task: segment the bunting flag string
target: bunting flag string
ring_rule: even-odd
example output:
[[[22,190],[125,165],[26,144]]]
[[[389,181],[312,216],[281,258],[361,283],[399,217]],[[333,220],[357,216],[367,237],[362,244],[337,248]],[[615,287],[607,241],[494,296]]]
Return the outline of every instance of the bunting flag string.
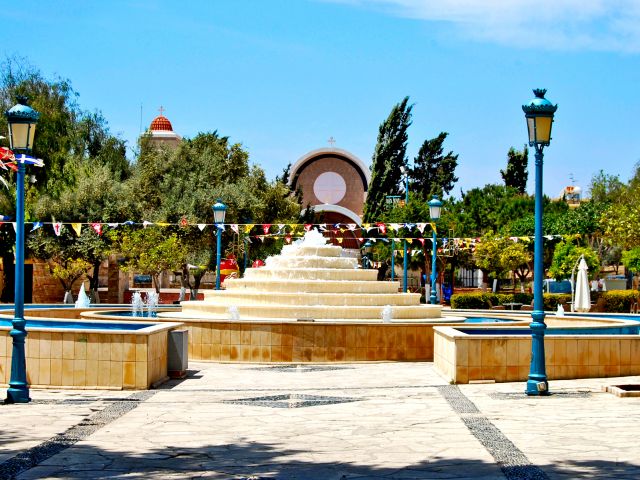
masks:
[[[430,236],[425,236],[427,225],[436,232],[436,225],[432,222],[406,223],[393,223],[377,222],[373,224],[365,223],[360,226],[354,223],[318,224],[307,223],[303,224],[239,224],[191,223],[184,216],[177,223],[165,222],[153,222],[146,220],[139,222],[129,220],[122,222],[59,222],[54,219],[50,222],[36,221],[24,223],[31,226],[30,233],[50,224],[56,236],[60,236],[66,225],[79,237],[85,226],[92,229],[97,235],[103,235],[106,226],[111,229],[116,229],[123,226],[141,226],[145,228],[150,226],[165,227],[197,228],[202,232],[208,227],[225,232],[226,226],[238,236],[242,232],[246,238],[251,237],[264,242],[265,238],[281,238],[289,243],[316,227],[322,232],[336,235],[335,242],[342,243],[343,234],[349,233],[355,239],[362,243],[368,240],[387,242],[391,240],[412,242],[416,240],[424,246],[426,240],[432,241]],[[481,243],[481,238],[463,237],[454,237],[447,239],[441,239],[448,250],[474,249],[477,244]],[[572,240],[581,236],[572,233],[571,235],[544,235],[545,240]],[[533,236],[507,237],[514,242],[533,242]],[[364,232],[368,235],[373,231],[386,237],[365,237]],[[403,231],[409,233],[414,232],[414,236],[400,235]],[[256,236],[254,228],[260,229],[262,234]],[[0,222],[0,226],[4,223],[10,223],[15,229],[15,222]]]

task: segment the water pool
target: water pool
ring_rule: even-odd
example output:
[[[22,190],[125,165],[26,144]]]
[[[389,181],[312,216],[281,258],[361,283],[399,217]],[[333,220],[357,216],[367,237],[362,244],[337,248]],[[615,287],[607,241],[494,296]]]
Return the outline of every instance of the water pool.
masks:
[[[544,335],[638,335],[640,332],[640,327],[634,326],[619,326],[615,327],[578,328],[547,328]],[[530,328],[493,328],[489,329],[471,328],[456,328],[456,330],[469,335],[509,335],[522,336],[526,335],[530,336],[532,333]]]
[[[26,329],[33,328],[42,328],[68,330],[116,330],[135,331],[156,325],[153,323],[129,323],[95,322],[67,320],[42,320],[28,319],[26,322]],[[12,327],[11,319],[0,319],[0,327]]]
[[[481,317],[469,317],[465,319],[464,323],[473,323],[471,324],[480,323],[504,323],[517,322],[522,320],[510,319],[501,318]]]

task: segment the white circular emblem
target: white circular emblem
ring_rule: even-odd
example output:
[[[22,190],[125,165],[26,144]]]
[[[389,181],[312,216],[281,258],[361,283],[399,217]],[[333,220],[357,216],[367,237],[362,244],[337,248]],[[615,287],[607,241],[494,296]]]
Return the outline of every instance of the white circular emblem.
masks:
[[[314,183],[313,190],[316,197],[324,204],[336,204],[344,198],[346,191],[346,183],[342,176],[334,172],[326,172],[319,175]]]

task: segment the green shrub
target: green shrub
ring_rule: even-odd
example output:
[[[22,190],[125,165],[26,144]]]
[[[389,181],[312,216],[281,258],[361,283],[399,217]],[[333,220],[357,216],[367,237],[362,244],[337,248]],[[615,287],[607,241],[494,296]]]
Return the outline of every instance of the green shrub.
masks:
[[[488,294],[480,292],[474,293],[453,294],[450,300],[452,309],[484,309],[489,308],[489,303]]]
[[[558,304],[567,304],[571,302],[571,294],[555,294],[545,293],[543,296],[544,311],[553,311],[557,310]]]
[[[497,293],[499,294],[477,292],[479,293],[472,293],[454,294],[451,298],[451,307],[454,309],[487,309],[493,306],[499,306],[508,303],[520,303],[524,305],[531,305],[533,300],[533,295],[529,293],[521,293],[509,294]],[[556,310],[559,303],[569,303],[571,300],[571,294],[544,294],[544,310]]]
[[[603,302],[604,311],[611,313],[629,313],[631,304],[638,301],[640,297],[640,292],[633,290],[615,290],[611,291],[602,292],[601,295]]]

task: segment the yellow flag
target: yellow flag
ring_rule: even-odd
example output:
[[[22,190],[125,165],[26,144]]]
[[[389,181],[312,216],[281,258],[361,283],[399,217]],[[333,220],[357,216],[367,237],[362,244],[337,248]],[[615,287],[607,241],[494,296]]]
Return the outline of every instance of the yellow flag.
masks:
[[[245,233],[250,233],[251,230],[254,226],[254,224],[246,224],[245,227]]]
[[[82,227],[82,223],[71,223],[71,225],[77,236],[80,236],[81,234]]]

